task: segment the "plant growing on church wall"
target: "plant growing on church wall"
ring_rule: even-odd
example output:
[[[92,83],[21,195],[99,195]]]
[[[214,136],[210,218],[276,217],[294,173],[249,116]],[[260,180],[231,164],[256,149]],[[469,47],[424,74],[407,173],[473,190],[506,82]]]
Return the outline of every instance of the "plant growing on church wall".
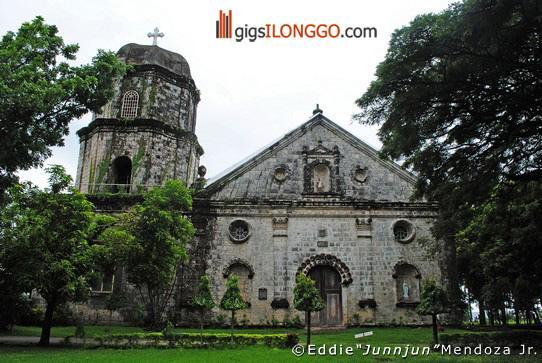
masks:
[[[0,281],[9,276],[19,291],[29,291],[36,290],[46,302],[46,308],[40,340],[40,345],[48,345],[53,321],[53,315],[58,308],[67,302],[84,301],[89,290],[88,282],[94,267],[96,251],[88,242],[92,229],[94,217],[92,204],[86,200],[84,195],[70,188],[71,178],[65,172],[63,167],[57,165],[46,169],[49,173],[49,189],[41,190],[29,184],[15,186],[8,190],[6,206],[0,210],[0,243],[2,247],[0,253]]]
[[[103,159],[99,162],[98,167],[98,173],[96,179],[93,183],[104,183],[104,178],[106,175],[109,168],[110,159],[110,155],[105,155]]]
[[[235,312],[238,310],[246,309],[248,305],[243,299],[240,291],[239,284],[239,278],[236,274],[232,273],[228,278],[227,283],[227,289],[220,303],[220,307],[231,312],[231,342],[233,345],[233,330],[235,322]]]
[[[142,159],[145,153],[146,143],[145,138],[142,137],[139,141],[138,143],[138,147],[137,151],[132,160],[132,178],[136,175],[140,165]]]
[[[296,277],[296,284],[294,290],[294,306],[297,310],[305,312],[307,331],[307,347],[310,343],[311,315],[312,312],[319,311],[325,308],[325,304],[320,294],[320,292],[315,285],[315,281],[302,273],[298,273]]]

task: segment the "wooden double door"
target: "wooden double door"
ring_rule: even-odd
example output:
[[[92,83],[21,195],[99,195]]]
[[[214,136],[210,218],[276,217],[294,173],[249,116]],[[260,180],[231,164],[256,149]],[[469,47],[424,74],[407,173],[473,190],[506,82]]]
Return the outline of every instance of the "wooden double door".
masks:
[[[309,276],[316,282],[316,286],[320,291],[321,296],[326,306],[324,309],[319,312],[312,313],[311,317],[312,325],[325,327],[338,326],[342,325],[342,291],[341,278],[338,272],[330,266],[317,266],[309,271]]]

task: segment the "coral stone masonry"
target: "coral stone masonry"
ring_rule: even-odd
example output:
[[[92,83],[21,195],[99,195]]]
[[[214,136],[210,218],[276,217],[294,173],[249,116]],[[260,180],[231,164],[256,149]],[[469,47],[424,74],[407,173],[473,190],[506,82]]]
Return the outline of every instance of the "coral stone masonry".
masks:
[[[438,211],[438,205],[422,200],[412,200],[415,178],[395,163],[380,158],[378,152],[327,118],[318,106],[309,119],[250,159],[241,163],[214,179],[205,181],[205,168],[198,163],[203,151],[195,134],[197,105],[200,99],[187,61],[180,55],[155,46],[129,44],[119,49],[118,56],[133,67],[125,77],[117,81],[114,95],[87,127],[79,130],[80,148],[77,183],[80,190],[94,196],[103,192],[136,194],[172,179],[180,179],[195,190],[192,220],[197,230],[196,237],[189,247],[191,261],[181,269],[177,291],[171,305],[171,314],[178,324],[190,324],[196,316],[191,297],[201,275],[207,273],[211,279],[215,301],[219,301],[225,291],[227,277],[233,273],[239,275],[241,294],[250,307],[237,313],[238,319],[255,326],[292,319],[301,314],[293,308],[293,292],[296,274],[302,273],[314,278],[326,305],[324,310],[314,313],[314,324],[321,326],[345,326],[352,323],[375,324],[420,324],[427,321],[414,311],[420,299],[420,287],[424,279],[432,278],[448,288],[449,255],[443,246],[436,255],[429,256],[421,243],[433,240],[430,230]],[[104,297],[114,289],[131,290],[118,268],[108,290],[98,285],[85,309],[99,313],[103,306]],[[109,212],[127,209],[116,198],[114,206],[102,199],[98,209]],[[212,314],[216,318],[227,313],[216,307]],[[116,314],[117,319],[129,319],[124,314]]]

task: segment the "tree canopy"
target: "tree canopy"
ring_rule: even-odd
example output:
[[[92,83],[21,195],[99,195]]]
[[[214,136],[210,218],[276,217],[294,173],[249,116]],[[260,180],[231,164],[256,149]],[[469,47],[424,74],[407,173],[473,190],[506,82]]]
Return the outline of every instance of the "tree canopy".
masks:
[[[50,188],[44,191],[29,184],[14,186],[8,190],[6,207],[0,210],[0,261],[2,280],[12,282],[6,285],[14,289],[16,293],[36,291],[44,298],[47,304],[40,343],[48,345],[54,309],[68,301],[84,301],[89,290],[89,280],[94,268],[94,250],[88,242],[94,217],[92,204],[86,200],[84,195],[67,187],[71,180],[60,165],[48,169],[50,176]],[[14,291],[2,291],[1,294],[10,294]]]
[[[432,315],[433,340],[436,345],[438,342],[437,315],[448,311],[449,309],[446,293],[441,287],[437,285],[435,281],[431,279],[428,279],[424,281],[422,288],[420,304],[417,306],[416,311],[421,315]]]
[[[125,73],[125,66],[113,52],[99,50],[90,64],[76,66],[72,64],[79,48],[77,44],[65,44],[56,26],[46,24],[42,17],[37,17],[30,22],[23,23],[17,32],[7,32],[0,41],[0,120],[0,138],[2,145],[0,152],[0,192],[13,181],[17,170],[41,166],[44,160],[51,155],[51,146],[63,146],[63,137],[69,133],[68,125],[71,119],[80,117],[89,111],[97,111],[112,96],[114,79]]]
[[[112,227],[101,235],[107,246],[114,246],[113,241],[118,241],[120,246],[124,240],[125,259],[127,280],[137,288],[141,297],[149,309],[149,323],[152,328],[161,328],[164,311],[167,307],[177,282],[177,274],[180,263],[187,260],[186,244],[191,241],[194,236],[194,228],[185,213],[192,209],[192,200],[190,192],[182,182],[177,180],[169,180],[161,187],[152,189],[144,195],[144,201],[121,218],[120,223]]]
[[[226,285],[227,288],[225,293],[220,302],[220,306],[222,309],[232,311],[232,313],[237,310],[245,309],[248,305],[243,299],[240,291],[239,284],[239,278],[236,274],[232,273],[228,278]]]
[[[316,288],[315,281],[302,273],[298,273],[296,277],[296,284],[294,288],[294,306],[297,310],[305,312],[307,327],[307,345],[310,344],[311,319],[310,318],[312,312],[319,311],[325,308],[325,304],[320,294],[320,290]]]
[[[226,283],[227,288],[225,293],[220,302],[220,308],[231,311],[231,342],[233,345],[233,330],[235,323],[235,311],[245,309],[249,306],[244,300],[241,294],[239,286],[239,277],[235,273],[230,274]]]
[[[497,257],[496,248],[501,252],[514,247],[514,240],[541,247],[540,235],[529,235],[529,229],[516,228],[514,238],[505,227],[511,209],[523,208],[511,199],[500,198],[499,218],[489,219],[486,214],[492,208],[495,188],[503,188],[509,191],[541,182],[542,172],[542,27],[540,2],[535,0],[464,0],[437,14],[426,14],[416,17],[409,25],[394,31],[385,59],[377,67],[376,78],[365,93],[356,101],[361,111],[353,117],[363,123],[381,125],[379,136],[383,143],[382,155],[403,162],[403,166],[415,172],[418,178],[415,197],[423,196],[440,203],[440,215],[434,227],[435,236],[451,245],[457,238],[458,234],[467,229],[458,245],[458,259],[465,269],[460,269],[462,281],[482,304],[483,296],[497,276],[504,277],[485,256]],[[479,228],[494,234],[484,243],[472,225],[476,219]],[[521,202],[533,206],[540,199],[530,192],[530,201],[522,197]],[[530,284],[539,285],[532,275],[524,271],[515,275],[530,276]],[[538,254],[531,259],[538,261]]]

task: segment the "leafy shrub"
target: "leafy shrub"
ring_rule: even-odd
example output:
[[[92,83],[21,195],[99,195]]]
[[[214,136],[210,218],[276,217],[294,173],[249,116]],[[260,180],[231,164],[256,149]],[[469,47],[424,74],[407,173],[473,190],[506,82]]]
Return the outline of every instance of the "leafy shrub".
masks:
[[[32,309],[33,307],[32,302],[28,295],[24,293],[20,294],[10,291],[11,287],[3,284],[0,282],[0,330],[4,330],[11,329],[14,324],[18,324],[32,316]]]
[[[76,327],[74,334],[76,340],[84,340],[86,336],[86,334],[85,329],[83,325],[79,323]]]
[[[206,333],[202,334],[198,333],[189,333],[173,334],[167,338],[162,332],[148,333],[114,334],[109,335],[97,336],[95,339],[98,345],[108,347],[125,347],[170,346],[192,348],[202,348],[211,347],[230,346],[232,337],[230,333]],[[233,344],[239,346],[244,346],[262,344],[272,347],[278,347],[283,348],[292,347],[300,341],[296,333],[290,333],[286,334],[233,334]]]
[[[359,313],[355,313],[352,315],[351,324],[354,326],[359,326],[360,322],[360,315]]]
[[[294,328],[295,327],[300,328],[304,326],[304,324],[300,316],[299,315],[295,315],[291,321],[291,322]]]
[[[169,338],[173,336],[173,332],[174,328],[172,322],[168,320],[165,327],[162,332],[165,338],[169,339]]]
[[[240,325],[244,327],[248,326],[249,325],[249,321],[246,315],[247,314],[244,314],[242,319],[240,321]]]
[[[125,309],[121,311],[124,318],[133,325],[138,326],[144,325],[143,324],[145,316],[145,312],[143,306],[139,304],[135,303]]]
[[[293,327],[293,325],[290,319],[286,316],[285,316],[283,320],[282,325],[284,327],[289,328]]]
[[[298,344],[299,342],[299,336],[295,333],[287,333],[286,341],[285,344],[287,348],[291,348]]]
[[[216,316],[216,320],[217,326],[221,327],[225,325],[226,318],[225,317],[223,314],[219,314]]]
[[[39,306],[30,306],[24,310],[22,314],[18,320],[19,325],[28,326],[40,326],[43,321],[45,312],[43,306],[37,305]]]
[[[55,325],[66,326],[73,325],[77,323],[77,319],[75,315],[68,304],[62,304],[55,309],[53,316],[53,321]]]
[[[506,346],[517,349],[523,344],[537,348],[542,348],[542,331],[507,331],[503,332],[498,332],[474,334],[467,333],[465,334],[441,334],[441,343],[445,345],[464,346],[474,347],[478,345],[487,346]]]

